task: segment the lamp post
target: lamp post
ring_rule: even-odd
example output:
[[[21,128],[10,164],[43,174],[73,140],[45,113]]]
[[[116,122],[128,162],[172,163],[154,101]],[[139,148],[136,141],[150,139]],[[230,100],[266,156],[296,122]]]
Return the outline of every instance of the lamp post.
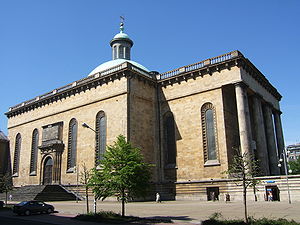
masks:
[[[82,126],[85,128],[87,128],[91,130],[96,134],[94,135],[97,135],[96,131],[92,128],[86,123],[84,123],[86,122],[82,123]],[[96,197],[94,197],[94,203],[93,201],[94,207],[94,212],[96,215],[97,210],[97,206]]]
[[[82,126],[85,128],[91,129],[96,135],[96,131],[92,128],[86,123],[82,123]]]
[[[289,185],[288,172],[290,172],[291,172],[290,170],[288,171],[287,166],[287,153],[285,148],[284,147],[283,153],[280,154],[280,158],[279,160],[278,167],[281,167],[283,162],[284,166],[284,169],[286,177],[287,188],[288,192],[288,200],[290,205],[291,203],[291,199]]]

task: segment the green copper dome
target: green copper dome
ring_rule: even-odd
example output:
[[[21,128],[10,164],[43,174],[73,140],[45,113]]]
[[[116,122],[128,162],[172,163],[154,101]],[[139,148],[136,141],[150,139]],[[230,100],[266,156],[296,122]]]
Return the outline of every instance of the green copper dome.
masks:
[[[120,33],[116,34],[112,40],[110,41],[110,45],[112,46],[116,43],[120,42],[124,42],[128,43],[131,47],[133,46],[133,42],[130,38],[126,33],[123,33],[123,31],[120,31]]]
[[[116,60],[111,60],[102,64],[101,64],[92,71],[90,72],[88,76],[90,76],[96,73],[98,73],[107,70],[111,68],[119,65],[125,63],[123,62],[128,62],[133,65],[147,72],[150,72],[147,68],[140,64],[134,61],[125,59],[114,59]]]
[[[130,39],[128,35],[125,33],[121,33],[121,32],[117,34],[116,34],[113,39]]]

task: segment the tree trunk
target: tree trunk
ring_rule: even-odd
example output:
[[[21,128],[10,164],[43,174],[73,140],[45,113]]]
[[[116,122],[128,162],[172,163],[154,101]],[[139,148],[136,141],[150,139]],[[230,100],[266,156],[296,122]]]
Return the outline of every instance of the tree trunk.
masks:
[[[85,192],[86,196],[86,205],[87,213],[89,213],[89,204],[88,191],[88,187],[86,183],[85,185],[85,190],[86,194]]]
[[[123,189],[122,194],[122,217],[125,217],[125,192]]]
[[[257,201],[256,189],[256,185],[254,185],[253,188],[254,196],[254,200]]]
[[[246,183],[246,179],[244,176],[243,181],[243,197],[244,209],[245,223],[249,224],[248,223],[247,208],[247,196],[246,198],[247,190]]]
[[[5,191],[5,204],[7,207],[8,197],[8,191]]]

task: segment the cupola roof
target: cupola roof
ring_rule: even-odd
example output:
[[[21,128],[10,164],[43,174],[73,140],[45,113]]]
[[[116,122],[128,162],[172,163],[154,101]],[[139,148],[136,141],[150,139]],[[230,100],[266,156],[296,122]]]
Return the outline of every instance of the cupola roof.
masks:
[[[133,65],[147,72],[150,72],[147,68],[136,62],[131,60],[131,47],[133,46],[133,42],[130,38],[125,32],[124,34],[124,21],[121,21],[120,26],[120,32],[116,34],[110,42],[110,46],[112,47],[112,60],[109,61],[101,64],[94,69],[94,70],[90,72],[88,76],[104,71],[124,63],[124,62],[128,62]]]

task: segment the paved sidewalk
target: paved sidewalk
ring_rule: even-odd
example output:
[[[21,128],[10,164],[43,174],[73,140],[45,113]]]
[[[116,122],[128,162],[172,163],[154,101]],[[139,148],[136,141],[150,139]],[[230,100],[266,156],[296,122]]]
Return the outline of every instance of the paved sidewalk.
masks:
[[[170,218],[177,224],[199,224],[213,214],[217,212],[222,214],[225,219],[242,219],[244,211],[243,204],[240,202],[232,202],[228,203],[222,202],[211,202],[189,201],[170,201],[161,203],[149,202],[136,202],[126,204],[126,215],[146,217]],[[300,215],[299,211],[300,207],[300,202],[296,202],[289,204],[286,202],[248,202],[248,210],[249,216],[256,218],[266,217],[274,219],[277,218],[283,218],[300,222]],[[50,222],[53,224],[62,225],[72,224],[73,225],[81,225],[85,224],[90,225],[94,225],[97,223],[85,222],[71,220],[76,214],[85,213],[86,209],[85,202],[78,202],[70,201],[68,202],[48,202],[55,206],[55,210],[59,212],[57,213],[49,215],[36,215],[28,217],[21,217],[27,220]],[[97,210],[113,211],[119,213],[121,210],[121,203],[104,201],[106,202],[97,201]],[[0,216],[16,216],[11,212],[0,212]],[[93,203],[91,200],[90,205],[90,210],[93,210]]]
[[[126,204],[125,213],[127,215],[146,217],[166,217],[170,218],[176,222],[190,223],[194,223],[198,224],[202,221],[209,218],[212,214],[217,212],[222,214],[224,218],[238,219],[242,219],[244,214],[244,210],[242,202],[231,202],[229,203],[221,202],[183,201],[171,201],[162,203],[148,202],[135,202]],[[289,204],[286,202],[252,202],[248,201],[248,215],[257,218],[265,217],[270,218],[283,218],[300,222],[300,215],[299,211],[300,207],[300,202],[296,202]],[[85,202],[54,202],[52,203],[59,212],[62,213],[72,214],[85,213],[86,209]],[[117,202],[97,201],[97,210],[113,211],[119,213],[121,212],[121,204]],[[93,210],[93,202],[90,202],[90,210]]]

